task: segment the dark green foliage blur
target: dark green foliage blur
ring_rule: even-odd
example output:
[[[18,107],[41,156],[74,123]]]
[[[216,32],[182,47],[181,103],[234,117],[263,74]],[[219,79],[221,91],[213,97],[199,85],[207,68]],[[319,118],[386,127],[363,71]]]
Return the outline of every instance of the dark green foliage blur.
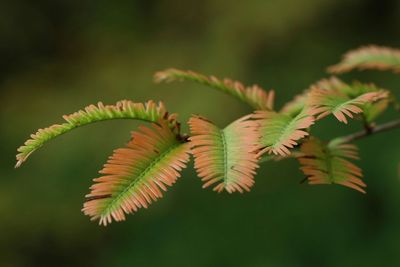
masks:
[[[167,192],[162,200],[128,218],[126,222],[100,227],[79,211],[92,180],[113,149],[123,146],[129,139],[129,133],[139,125],[131,121],[118,121],[101,123],[82,128],[61,137],[39,150],[19,170],[14,170],[16,148],[38,128],[61,122],[61,116],[77,110],[91,103],[113,103],[121,99],[140,101],[151,99],[164,101],[171,112],[178,112],[185,123],[191,114],[203,114],[222,126],[251,111],[245,105],[219,92],[189,83],[153,85],[152,73],[170,67],[189,69],[222,77],[231,77],[247,83],[257,83],[267,89],[275,88],[278,107],[320,78],[328,77],[324,68],[338,61],[343,52],[364,44],[376,44],[400,47],[400,2],[396,0],[256,0],[241,1],[221,0],[94,1],[2,0],[0,4],[0,148],[0,266],[240,266],[309,267],[400,266],[400,180],[398,172],[400,157],[399,130],[371,137],[358,142],[368,192],[367,196],[341,186],[310,186],[299,183],[303,178],[294,160],[264,163],[256,177],[256,183],[251,193],[228,195],[201,189],[201,183],[190,165],[176,185]],[[366,82],[373,81],[400,94],[400,76],[389,73],[358,72],[342,76],[347,82],[356,79]],[[337,135],[349,133],[361,127],[360,122],[352,121],[349,127],[327,118],[313,129],[313,133],[327,140]],[[391,111],[379,121],[389,120],[397,115]]]

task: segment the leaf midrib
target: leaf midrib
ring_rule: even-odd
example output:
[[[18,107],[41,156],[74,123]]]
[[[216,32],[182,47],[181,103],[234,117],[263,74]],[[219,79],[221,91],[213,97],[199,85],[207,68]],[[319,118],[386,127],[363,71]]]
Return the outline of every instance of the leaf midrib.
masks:
[[[226,138],[224,130],[220,130],[220,134],[221,138],[223,151],[224,157],[224,184],[226,187],[228,180],[228,148],[226,140]]]
[[[140,185],[143,181],[144,177],[150,172],[154,166],[165,158],[167,154],[171,153],[174,150],[180,147],[181,143],[175,143],[165,151],[163,152],[150,163],[140,174],[137,178],[130,182],[128,186],[121,192],[116,195],[111,201],[106,207],[104,212],[102,212],[100,216],[102,217],[106,216],[112,212],[112,211],[115,207],[113,206],[120,204],[119,202],[124,196],[129,191],[136,186]]]

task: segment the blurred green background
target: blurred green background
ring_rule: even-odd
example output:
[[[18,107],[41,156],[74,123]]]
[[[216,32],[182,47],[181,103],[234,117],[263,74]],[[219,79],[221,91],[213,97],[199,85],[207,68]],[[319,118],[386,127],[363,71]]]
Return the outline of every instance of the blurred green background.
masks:
[[[228,195],[201,189],[201,184],[190,165],[176,185],[167,192],[162,200],[128,218],[126,222],[100,227],[80,212],[88,188],[112,150],[126,144],[130,133],[138,124],[131,121],[104,122],[81,128],[57,139],[35,153],[21,169],[13,170],[16,149],[35,130],[61,121],[61,117],[97,101],[112,103],[123,98],[136,101],[163,100],[171,112],[179,112],[181,121],[186,121],[191,114],[203,114],[222,127],[234,119],[251,111],[239,102],[219,92],[189,83],[154,85],[151,78],[155,71],[170,67],[190,69],[222,77],[230,77],[276,90],[278,107],[319,78],[328,77],[324,68],[338,61],[343,52],[364,44],[377,44],[400,47],[400,2],[396,0],[264,0],[232,1],[227,0],[183,1],[172,0],[142,1],[54,1],[2,0],[0,4],[0,122],[1,126],[0,203],[0,266],[240,266],[309,267],[400,266],[400,180],[397,173],[400,156],[399,131],[390,132],[359,141],[368,194],[364,195],[340,186],[309,186],[298,182],[303,179],[295,160],[265,163],[256,177],[256,183],[251,193]],[[357,79],[393,89],[399,97],[400,76],[389,73],[362,72],[341,76],[347,81]],[[313,133],[326,140],[336,135],[349,133],[361,127],[355,120],[349,127],[328,118],[313,129]],[[380,122],[395,117],[394,112],[389,112]]]

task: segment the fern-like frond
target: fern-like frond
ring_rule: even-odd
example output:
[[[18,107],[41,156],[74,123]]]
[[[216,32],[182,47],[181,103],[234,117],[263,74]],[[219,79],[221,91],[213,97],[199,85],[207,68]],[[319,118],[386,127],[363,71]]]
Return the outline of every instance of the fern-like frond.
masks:
[[[389,103],[395,101],[394,97],[388,90],[380,88],[375,85],[371,83],[363,83],[356,81],[350,84],[345,83],[336,77],[331,77],[328,79],[323,79],[314,84],[311,88],[315,88],[316,87],[322,90],[327,90],[332,92],[326,94],[334,94],[345,95],[345,98],[354,99],[360,97],[365,94],[374,92],[380,97],[374,101],[370,102],[366,102],[359,106],[362,110],[363,116],[367,123],[370,123],[378,117],[378,116],[385,111]]]
[[[389,70],[400,74],[400,50],[381,46],[370,45],[363,47],[350,51],[344,55],[342,61],[336,65],[329,67],[328,71],[332,73],[343,73],[351,71],[355,69],[362,70],[370,69],[375,70],[380,70],[384,71]]]
[[[156,123],[161,120],[168,121],[170,128],[177,132],[179,131],[179,124],[176,120],[176,114],[169,115],[162,101],[157,104],[153,101],[149,101],[144,104],[140,103],[136,103],[126,100],[122,100],[113,105],[104,105],[100,102],[96,105],[91,105],[79,111],[69,115],[64,115],[63,117],[66,122],[60,124],[56,124],[44,129],[40,129],[35,133],[31,135],[31,139],[26,140],[25,144],[17,149],[19,153],[16,157],[17,161],[16,167],[19,167],[31,154],[45,143],[53,139],[78,127],[100,121],[118,119],[134,119],[147,121]]]
[[[272,153],[276,155],[285,156],[290,155],[290,149],[297,145],[297,141],[303,138],[309,134],[306,130],[308,128],[314,123],[314,117],[312,116],[313,110],[304,109],[300,113],[293,118],[287,114],[270,111],[258,111],[252,116],[260,126],[259,129],[261,138],[260,141],[262,148],[259,155],[261,155],[267,152],[270,154]]]
[[[390,102],[396,103],[396,99],[388,90],[380,88],[371,83],[362,83],[356,81],[350,84],[345,83],[336,77],[329,77],[331,78],[321,80],[312,85],[309,89],[305,90],[302,94],[298,95],[291,101],[284,105],[280,112],[294,117],[298,115],[305,107],[312,108],[323,106],[325,104],[325,108],[317,109],[314,111],[317,112],[327,111],[327,114],[321,114],[320,118],[330,114],[328,106],[330,106],[334,111],[334,106],[341,108],[340,104],[345,104],[354,100],[355,103],[349,103],[356,105],[355,110],[358,112],[343,112],[345,115],[350,114],[351,118],[353,113],[363,113],[363,116],[367,123],[370,123],[386,110]],[[376,95],[376,98],[367,99],[367,96],[373,96]],[[341,115],[339,111],[338,115]]]
[[[186,165],[189,160],[189,154],[190,150],[189,143],[183,143],[177,139],[175,134],[163,121],[160,125],[153,124],[153,129],[141,126],[138,131],[132,133],[132,139],[125,148],[115,150],[113,154],[100,172],[104,176],[94,179],[95,183],[91,188],[91,193],[87,195],[87,201],[84,205],[83,212],[94,220],[99,219],[100,224],[106,225],[112,222],[112,220],[118,221],[125,220],[125,214],[134,213],[140,208],[147,208],[149,204],[162,197],[162,191],[166,191],[168,186],[173,185],[180,175],[179,173]]]
[[[228,79],[221,80],[213,76],[208,77],[202,74],[191,71],[186,71],[175,69],[169,69],[155,73],[155,81],[158,82],[186,81],[187,80],[196,82],[221,91],[233,96],[249,105],[256,110],[273,110],[274,100],[274,91],[272,90],[267,92],[257,85],[246,87],[242,83]]]
[[[389,103],[395,100],[393,95],[388,90],[377,87],[375,84],[369,83],[363,83],[356,81],[351,84],[341,87],[339,90],[351,98],[355,98],[364,94],[372,92],[380,92],[382,97],[378,100],[373,102],[368,102],[362,105],[363,116],[367,123],[371,123],[388,108]]]
[[[301,149],[302,155],[298,159],[301,165],[301,169],[308,179],[309,184],[338,184],[352,188],[360,192],[365,193],[365,183],[361,180],[362,176],[362,170],[347,159],[359,159],[357,147],[351,144],[333,143],[326,144],[315,138],[311,138],[301,145]]]
[[[317,119],[320,119],[332,113],[338,120],[347,124],[347,116],[353,119],[353,114],[363,113],[363,105],[374,102],[378,100],[386,98],[388,96],[388,92],[383,90],[375,92],[371,92],[363,94],[355,98],[351,98],[347,95],[337,90],[327,90],[315,87],[311,90],[308,100],[308,105],[314,109],[314,114],[317,115],[318,113]]]
[[[228,126],[224,129],[220,129],[207,119],[198,116],[190,118],[189,123],[192,135],[190,141],[192,148],[192,152],[195,158],[195,167],[199,176],[205,182],[203,188],[216,184],[214,191],[220,192],[224,190],[230,193],[237,191],[242,193],[244,190],[249,191],[254,183],[254,179],[255,171],[258,167],[257,161],[258,161],[257,155],[259,136],[257,129],[257,123],[250,119],[252,115],[248,115],[239,119]]]

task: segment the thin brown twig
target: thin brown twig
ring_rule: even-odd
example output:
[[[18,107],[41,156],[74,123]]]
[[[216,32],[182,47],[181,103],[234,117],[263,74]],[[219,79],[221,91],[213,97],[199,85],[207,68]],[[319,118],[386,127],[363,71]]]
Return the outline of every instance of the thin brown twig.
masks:
[[[396,120],[394,120],[386,123],[374,126],[371,126],[366,129],[363,130],[349,135],[338,138],[340,141],[340,143],[345,143],[350,142],[361,139],[370,135],[376,134],[382,132],[397,128],[400,128],[400,119]]]
[[[372,131],[373,125],[367,121],[366,117],[365,116],[363,112],[362,116],[363,120],[363,126],[365,131],[369,133]]]

